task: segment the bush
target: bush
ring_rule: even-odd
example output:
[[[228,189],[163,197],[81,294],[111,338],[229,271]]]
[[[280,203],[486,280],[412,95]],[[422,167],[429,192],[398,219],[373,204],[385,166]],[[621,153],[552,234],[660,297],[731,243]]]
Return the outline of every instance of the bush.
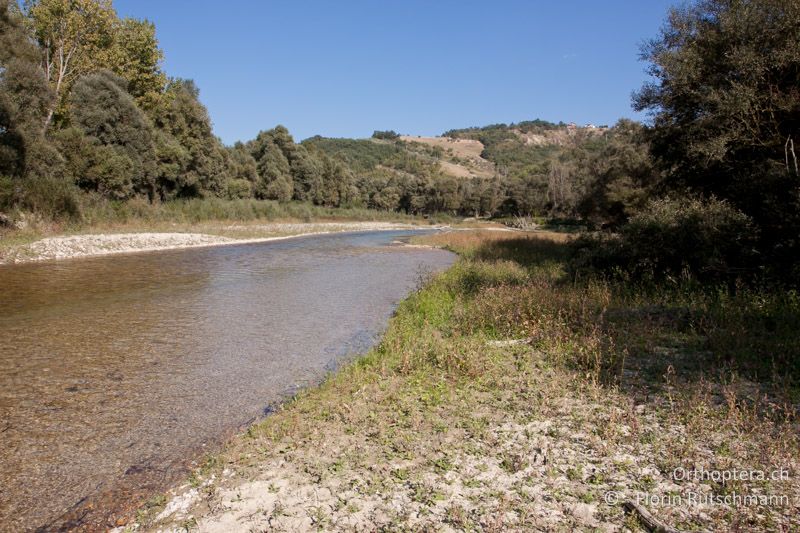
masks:
[[[574,243],[570,267],[573,273],[592,272],[612,273],[635,279],[656,279],[690,277],[703,281],[730,280],[755,275],[756,269],[758,231],[750,218],[727,203],[713,198],[705,200],[695,198],[669,199],[651,200],[641,213],[634,217],[615,235],[600,234],[581,238]]]
[[[145,114],[137,107],[133,98],[126,89],[127,82],[109,71],[99,71],[80,78],[74,85],[70,98],[70,115],[72,123],[86,136],[85,141],[94,149],[87,154],[92,161],[87,176],[76,176],[80,178],[86,178],[91,189],[98,191],[112,199],[119,200],[132,197],[138,193],[152,193],[155,154],[152,136],[152,128]]]
[[[0,175],[0,211],[9,209],[14,206],[16,198],[15,189],[15,181],[12,177]]]
[[[395,140],[401,136],[393,130],[381,131],[376,130],[373,133],[372,137],[376,139],[391,140]]]
[[[491,261],[474,260],[468,263],[454,267],[455,276],[459,283],[454,289],[468,295],[474,294],[484,288],[506,286],[520,286],[528,279],[527,271],[514,261],[501,260]]]
[[[20,196],[17,207],[33,212],[46,220],[69,220],[76,221],[81,219],[81,200],[80,191],[71,183],[62,179],[47,177],[28,177],[20,186],[19,192]]]
[[[242,199],[246,199],[253,196],[253,185],[249,180],[243,179],[233,179],[227,183],[227,196],[229,200]]]

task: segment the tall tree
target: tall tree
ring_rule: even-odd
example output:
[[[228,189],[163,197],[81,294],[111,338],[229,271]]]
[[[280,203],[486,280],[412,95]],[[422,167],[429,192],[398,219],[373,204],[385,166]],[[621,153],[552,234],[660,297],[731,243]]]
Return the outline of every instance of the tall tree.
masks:
[[[660,36],[643,47],[643,58],[650,62],[650,72],[655,79],[635,94],[634,103],[639,110],[649,110],[653,116],[652,152],[666,173],[666,184],[673,187],[687,187],[706,194],[725,198],[756,220],[773,250],[795,250],[786,257],[800,253],[800,169],[795,162],[800,145],[800,3],[795,0],[699,0],[685,7],[673,9]]]
[[[39,67],[41,56],[39,49],[30,39],[28,32],[24,26],[22,15],[16,7],[16,2],[9,0],[0,0],[0,174],[20,176],[38,166],[35,155],[41,152],[46,142],[43,136],[43,120],[54,99],[46,81]]]
[[[266,148],[264,155],[259,161],[258,165],[258,169],[261,180],[257,190],[260,198],[271,199],[281,201],[288,201],[292,199],[294,190],[289,165],[285,157],[276,144],[270,143]]]
[[[319,188],[317,203],[328,206],[337,207],[350,203],[356,195],[353,186],[353,173],[340,162],[336,161],[329,157],[324,156],[321,162],[322,168],[322,179]]]
[[[35,35],[43,52],[43,67],[46,78],[56,95],[57,100],[49,107],[45,119],[45,129],[49,126],[56,111],[57,106],[76,79],[102,65],[102,61],[112,42],[112,29],[116,16],[111,4],[111,0],[27,0],[25,6]]]
[[[190,161],[190,155],[187,149],[169,132],[156,128],[154,132],[154,146],[156,162],[156,185],[161,200],[169,200],[181,195],[192,188],[193,184],[187,183],[185,170],[188,166]]]
[[[149,21],[126,18],[115,22],[113,29],[113,43],[108,53],[108,68],[123,78],[128,81],[128,91],[136,100],[139,107],[148,112],[153,111],[157,106],[165,88],[167,81],[166,77],[161,68],[161,63],[163,59],[163,52],[159,47],[154,24]]]
[[[258,178],[258,171],[256,162],[245,145],[238,141],[233,147],[227,148],[229,173],[231,180],[228,187],[228,196],[232,198],[248,198],[253,196]]]
[[[274,139],[274,130],[260,132],[256,138],[250,144],[251,153],[256,162],[259,179],[256,185],[256,195],[260,198],[287,201],[293,198],[294,188],[289,161]]]
[[[325,170],[324,165],[302,145],[295,145],[288,155],[293,182],[294,199],[318,204],[329,203],[331,198],[326,198],[326,193],[331,192],[325,190],[324,175]]]
[[[75,84],[70,98],[73,122],[88,138],[90,143],[100,148],[95,152],[94,165],[87,170],[93,187],[114,198],[123,199],[138,193],[147,195],[152,200],[155,195],[155,154],[150,123],[142,111],[137,107],[133,98],[126,90],[126,81],[109,71],[100,71],[79,79]]]
[[[224,148],[218,138],[214,136],[210,119],[206,108],[199,100],[199,90],[192,80],[172,80],[168,86],[163,103],[156,111],[156,126],[165,133],[174,138],[186,153],[184,161],[185,165],[181,170],[179,181],[173,184],[174,189],[172,195],[184,197],[225,194],[228,178],[225,162]]]
[[[601,150],[584,158],[578,170],[586,175],[587,187],[578,206],[579,214],[597,226],[617,227],[628,221],[631,216],[643,207],[653,189],[658,183],[659,174],[654,167],[645,138],[647,133],[641,124],[623,118],[610,131],[608,141]]]

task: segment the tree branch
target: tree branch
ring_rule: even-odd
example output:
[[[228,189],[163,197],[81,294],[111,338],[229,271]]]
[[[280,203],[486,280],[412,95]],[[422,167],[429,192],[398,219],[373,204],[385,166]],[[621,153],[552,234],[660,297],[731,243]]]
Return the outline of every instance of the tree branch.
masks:
[[[625,512],[635,514],[645,528],[652,533],[683,533],[682,531],[672,527],[658,520],[648,511],[643,507],[637,504],[632,501],[628,500],[623,505]]]

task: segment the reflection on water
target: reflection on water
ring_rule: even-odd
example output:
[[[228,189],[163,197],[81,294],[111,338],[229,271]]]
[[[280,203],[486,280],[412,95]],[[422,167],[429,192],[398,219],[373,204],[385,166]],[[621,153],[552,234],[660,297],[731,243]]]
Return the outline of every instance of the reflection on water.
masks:
[[[376,232],[316,237],[265,243],[0,267],[0,514],[0,530],[20,530],[61,526],[68,520],[89,526],[103,524],[115,503],[133,503],[145,492],[161,489],[184,473],[188,461],[263,412],[264,408],[289,392],[319,379],[343,355],[364,351],[374,341],[397,302],[412,288],[422,271],[439,270],[452,262],[451,253],[389,246],[402,232]]]

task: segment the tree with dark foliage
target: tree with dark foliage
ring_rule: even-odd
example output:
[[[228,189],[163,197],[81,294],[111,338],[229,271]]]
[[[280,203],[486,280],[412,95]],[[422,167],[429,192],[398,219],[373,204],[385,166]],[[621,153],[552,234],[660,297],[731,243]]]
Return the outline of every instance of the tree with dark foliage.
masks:
[[[800,260],[800,171],[797,153],[800,149],[800,4],[795,0],[701,0],[686,7],[673,9],[660,36],[643,47],[643,58],[650,62],[650,72],[656,80],[645,85],[634,97],[636,109],[650,111],[653,117],[651,136],[652,153],[666,174],[665,185],[674,190],[688,190],[725,199],[751,217],[761,228],[761,247],[767,261],[784,271]]]

